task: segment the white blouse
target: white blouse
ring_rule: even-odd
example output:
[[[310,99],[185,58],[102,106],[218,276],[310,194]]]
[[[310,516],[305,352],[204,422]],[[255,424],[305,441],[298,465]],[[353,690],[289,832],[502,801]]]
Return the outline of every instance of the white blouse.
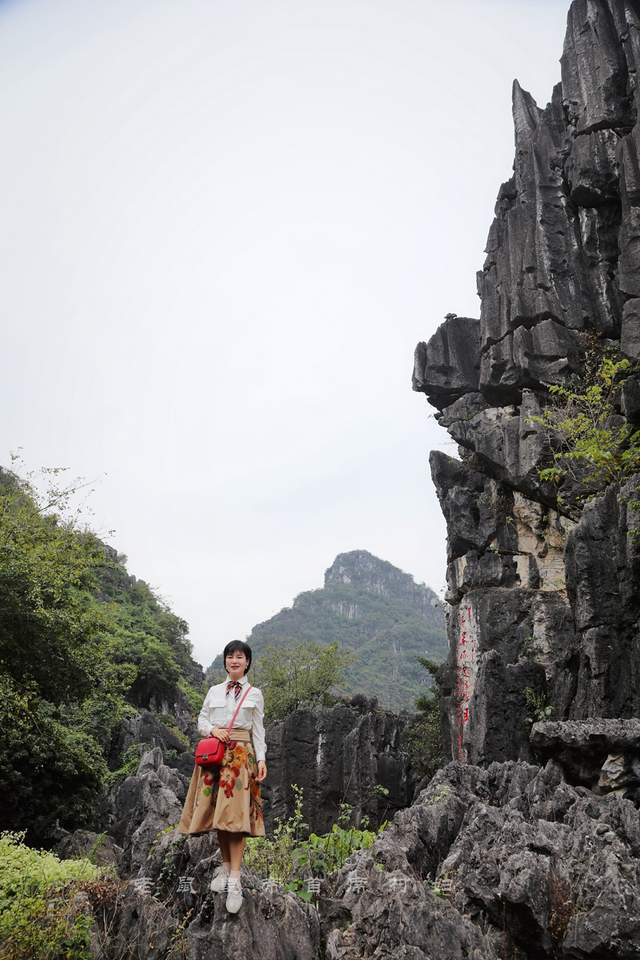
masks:
[[[233,689],[227,693],[226,684],[231,679],[228,674],[225,681],[209,688],[199,715],[197,724],[198,732],[207,737],[214,727],[226,727],[231,719],[238,702],[235,698]],[[243,703],[234,722],[234,726],[250,729],[257,761],[266,760],[266,744],[264,726],[264,698],[260,689],[252,686]],[[242,687],[238,700],[242,698],[249,680],[246,675],[239,679]]]

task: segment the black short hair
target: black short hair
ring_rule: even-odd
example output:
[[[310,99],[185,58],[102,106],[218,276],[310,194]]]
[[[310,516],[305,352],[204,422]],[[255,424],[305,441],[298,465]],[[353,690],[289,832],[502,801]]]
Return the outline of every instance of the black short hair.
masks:
[[[249,645],[242,641],[236,640],[228,643],[225,647],[223,653],[223,666],[226,671],[226,658],[229,653],[236,651],[240,651],[245,653],[248,663],[243,675],[247,674],[251,664],[252,656],[252,652]]]

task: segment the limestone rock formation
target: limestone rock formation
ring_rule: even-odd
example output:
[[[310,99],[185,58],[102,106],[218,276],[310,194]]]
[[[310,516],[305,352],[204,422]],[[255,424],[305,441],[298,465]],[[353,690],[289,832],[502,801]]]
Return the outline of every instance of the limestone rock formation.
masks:
[[[352,855],[332,889],[348,910],[346,921],[329,933],[327,955],[334,960],[350,960],[391,955],[419,958],[442,956],[459,958],[532,957],[637,957],[640,928],[638,845],[640,838],[636,808],[632,802],[616,797],[596,797],[586,788],[567,785],[551,760],[545,768],[513,761],[481,767],[453,763],[439,772],[410,808],[397,814],[392,826],[366,851]]]
[[[637,70],[640,64],[640,6],[629,0],[574,0],[569,11],[560,80],[544,110],[514,81],[513,112],[516,150],[513,175],[499,190],[483,268],[477,278],[481,306],[478,320],[449,316],[428,342],[416,347],[413,384],[438,409],[437,418],[459,445],[461,461],[434,452],[431,457],[431,472],[448,526],[449,675],[446,689],[452,756],[472,763],[532,757],[528,735],[533,703],[549,702],[558,720],[635,716],[639,708],[639,590],[638,543],[627,502],[638,484],[630,481],[623,491],[613,487],[583,511],[575,509],[568,483],[563,502],[538,471],[550,462],[551,450],[540,426],[531,420],[546,405],[549,385],[563,383],[579,368],[589,339],[595,337],[637,359],[640,345],[640,180]],[[637,424],[640,410],[640,373],[625,383],[620,414]]]
[[[123,869],[127,872],[136,872],[146,860],[149,850],[159,831],[169,824],[178,822],[186,794],[185,778],[163,763],[163,755],[160,747],[155,747],[143,756],[135,776],[128,777],[116,792],[115,801],[115,820],[109,833],[123,846]]]
[[[381,559],[364,550],[357,550],[338,554],[332,565],[324,573],[324,589],[341,585],[347,585],[374,595],[395,600],[405,600],[409,607],[424,615],[432,617],[436,599],[434,593],[423,584],[416,584],[412,576]]]
[[[294,806],[293,782],[304,789],[305,817],[317,833],[329,830],[337,818],[340,802],[350,803],[356,824],[364,815],[375,825],[413,801],[415,779],[407,754],[403,748],[403,735],[406,719],[378,708],[375,702],[355,697],[352,701],[314,710],[298,710],[282,721],[269,723],[267,734],[269,749],[269,776],[263,792],[268,801],[267,829],[271,827],[274,817],[284,818],[292,815]],[[376,789],[378,784],[388,792],[382,798]]]

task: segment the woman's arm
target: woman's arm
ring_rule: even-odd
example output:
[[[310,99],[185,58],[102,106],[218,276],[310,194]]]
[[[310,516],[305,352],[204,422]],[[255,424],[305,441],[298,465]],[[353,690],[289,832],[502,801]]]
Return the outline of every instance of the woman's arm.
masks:
[[[198,732],[204,736],[208,736],[212,729],[212,725],[209,719],[209,705],[211,701],[211,696],[212,688],[209,688],[198,717],[197,726]]]
[[[265,761],[266,753],[266,743],[264,727],[264,700],[262,692],[259,688],[254,688],[256,696],[256,700],[252,712],[252,736],[255,752],[257,762]]]

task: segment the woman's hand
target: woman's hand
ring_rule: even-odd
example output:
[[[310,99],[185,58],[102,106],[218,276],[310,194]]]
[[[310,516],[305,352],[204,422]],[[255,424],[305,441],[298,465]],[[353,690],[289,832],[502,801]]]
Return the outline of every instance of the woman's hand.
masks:
[[[230,735],[229,731],[225,728],[216,727],[211,730],[210,736],[214,736],[220,739],[222,742],[226,743],[230,740]]]
[[[258,772],[256,778],[257,781],[261,781],[265,779],[267,774],[267,770],[266,761],[262,760],[258,762]]]

